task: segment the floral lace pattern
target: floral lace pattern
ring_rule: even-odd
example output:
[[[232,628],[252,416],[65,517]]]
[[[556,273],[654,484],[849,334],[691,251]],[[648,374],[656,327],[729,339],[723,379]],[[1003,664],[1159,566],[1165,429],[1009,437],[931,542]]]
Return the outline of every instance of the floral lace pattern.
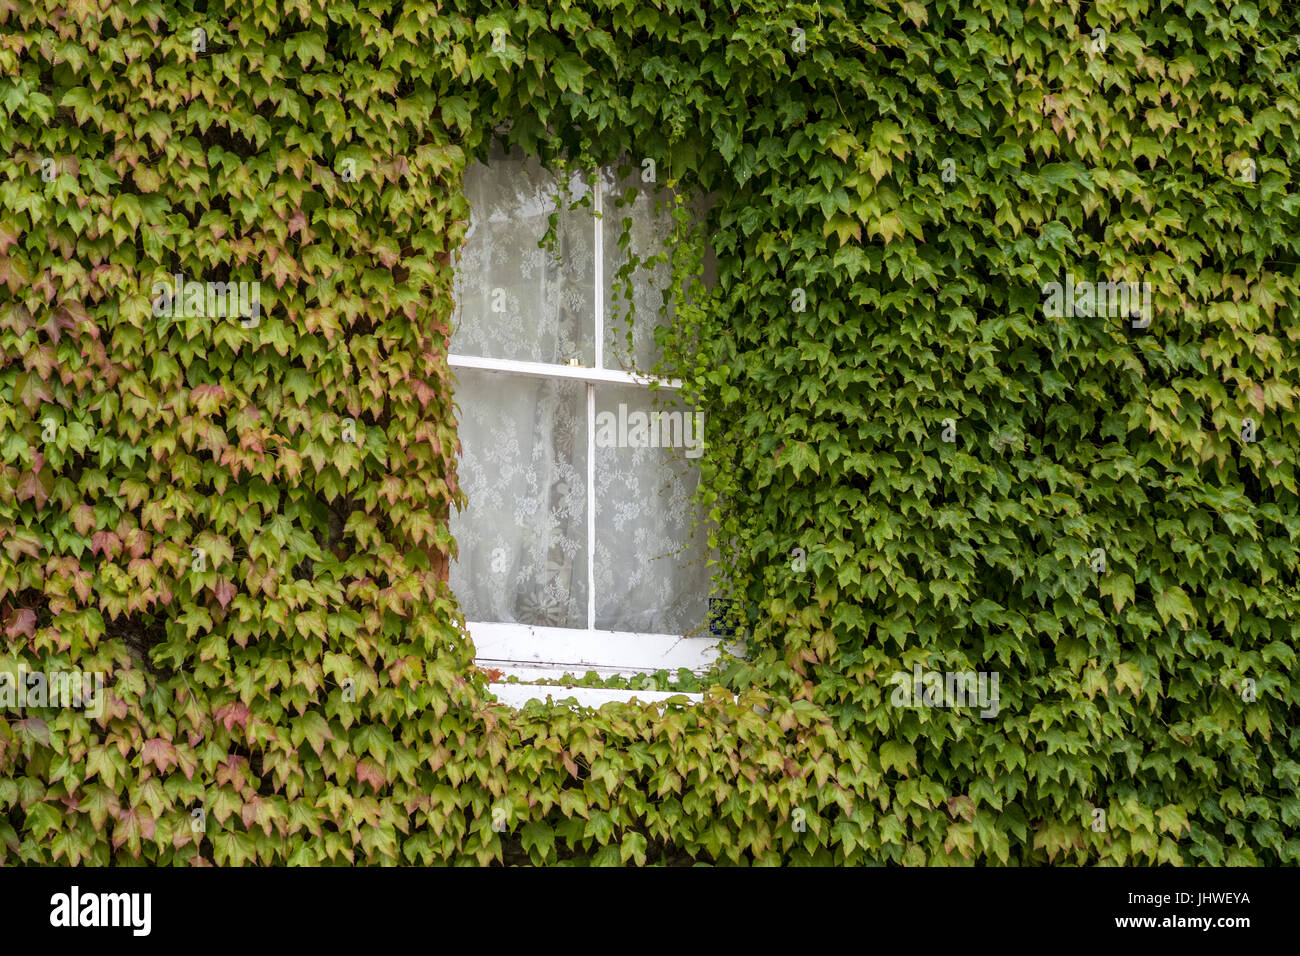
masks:
[[[451,530],[459,546],[458,560],[452,564],[449,581],[468,619],[578,628],[587,627],[587,466],[586,387],[578,383],[461,369],[456,390],[463,453],[458,478],[469,499],[468,508],[452,517]]]
[[[708,583],[706,535],[702,529],[691,529],[698,516],[692,496],[699,479],[699,469],[687,455],[686,441],[702,441],[696,430],[701,417],[687,418],[689,412],[678,402],[667,402],[665,393],[617,386],[596,387],[597,420],[615,423],[631,418],[634,424],[626,430],[631,442],[595,449],[596,546],[594,572],[597,628],[652,633],[684,634],[701,625],[705,618]],[[638,413],[653,424],[652,446],[641,446],[635,427]]]
[[[483,357],[563,364],[574,358],[587,367],[594,364],[594,281],[595,239],[591,209],[569,207],[590,192],[582,176],[574,174],[560,203],[560,183],[534,161],[504,160],[486,166],[478,165],[466,172],[465,188],[471,207],[471,221],[454,280],[457,308],[453,318],[452,352]],[[539,246],[552,215],[558,216],[554,249]]]

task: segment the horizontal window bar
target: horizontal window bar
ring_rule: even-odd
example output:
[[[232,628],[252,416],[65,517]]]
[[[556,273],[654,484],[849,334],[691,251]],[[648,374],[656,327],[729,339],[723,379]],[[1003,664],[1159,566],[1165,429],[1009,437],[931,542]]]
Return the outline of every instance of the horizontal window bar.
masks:
[[[448,354],[449,365],[454,368],[464,368],[541,378],[574,380],[594,384],[605,384],[647,386],[656,383],[665,388],[678,389],[682,386],[680,380],[669,380],[616,369],[600,369],[464,355]]]

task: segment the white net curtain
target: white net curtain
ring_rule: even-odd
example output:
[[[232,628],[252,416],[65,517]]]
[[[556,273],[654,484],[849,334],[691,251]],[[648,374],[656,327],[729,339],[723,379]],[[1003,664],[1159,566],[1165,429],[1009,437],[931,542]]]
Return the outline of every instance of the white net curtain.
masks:
[[[459,558],[451,567],[450,582],[468,620],[586,628],[588,612],[588,577],[586,388],[583,384],[468,370],[459,370],[456,399],[461,411],[459,428],[463,451],[458,478],[469,502],[465,510],[452,517],[451,530],[459,545]]]
[[[706,536],[691,498],[698,479],[702,416],[682,406],[673,390],[528,376],[502,370],[456,369],[462,452],[458,475],[469,504],[450,521],[460,551],[449,578],[468,620],[664,634],[689,634],[705,623],[709,579]],[[641,258],[662,250],[670,219],[638,176],[617,179],[613,168],[601,170],[595,197],[584,176],[574,175],[559,205],[560,181],[533,160],[500,158],[469,168],[464,181],[472,219],[457,270],[453,355],[594,368],[599,337],[602,368],[649,372],[659,357],[653,334],[671,272],[666,264],[637,270],[633,277],[634,318],[630,321],[618,268],[627,260],[618,242],[623,218],[632,218],[631,250]],[[540,249],[539,242],[558,209],[555,249]],[[629,186],[638,191],[632,205],[617,205]],[[593,211],[597,199],[604,205],[599,223]],[[586,207],[570,208],[585,196]]]
[[[452,342],[452,352],[495,358],[563,364],[574,358],[587,367],[594,363],[594,326],[593,322],[595,241],[590,210],[561,208],[554,250],[541,249],[538,243],[547,231],[549,217],[556,211],[557,180],[534,161],[501,161],[476,165],[466,172],[465,189],[471,208],[470,232],[459,257],[456,287],[459,321]],[[573,202],[590,193],[582,177],[574,175],[569,182]]]

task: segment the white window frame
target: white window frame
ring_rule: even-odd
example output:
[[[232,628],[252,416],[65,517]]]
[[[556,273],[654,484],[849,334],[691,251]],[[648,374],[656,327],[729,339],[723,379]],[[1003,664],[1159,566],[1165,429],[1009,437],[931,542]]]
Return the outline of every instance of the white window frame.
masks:
[[[595,543],[595,392],[597,384],[646,388],[655,384],[665,389],[679,390],[682,382],[604,367],[605,304],[603,190],[599,174],[593,183],[594,273],[594,367],[501,359],[450,353],[447,360],[453,369],[469,369],[490,373],[574,381],[586,384],[587,414],[587,628],[548,627],[506,622],[466,621],[476,652],[476,665],[518,678],[520,684],[493,682],[489,686],[502,702],[518,707],[531,700],[576,698],[583,706],[597,706],[610,701],[636,700],[658,703],[684,696],[694,704],[704,695],[661,692],[540,685],[535,681],[596,672],[602,677],[633,677],[662,670],[675,674],[682,667],[699,676],[710,668],[724,648],[725,638],[613,631],[596,628]]]

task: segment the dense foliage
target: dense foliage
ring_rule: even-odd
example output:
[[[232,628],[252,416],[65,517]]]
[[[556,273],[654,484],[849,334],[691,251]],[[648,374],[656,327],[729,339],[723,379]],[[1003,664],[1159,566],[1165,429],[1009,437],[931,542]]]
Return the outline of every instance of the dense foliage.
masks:
[[[1298,9],[1294,3],[1010,0],[821,3],[580,0],[538,4],[260,0],[202,4],[87,0],[62,6],[5,0],[0,14],[0,614],[6,669],[100,671],[107,677],[103,714],[40,707],[0,711],[0,862],[315,863],[557,862],[1276,863],[1300,859],[1297,742],[1297,415]],[[707,227],[720,267],[712,299],[684,307],[669,353],[708,418],[705,492],[717,522],[726,580],[749,611],[750,655],[700,707],[509,710],[491,702],[445,578],[458,441],[446,358],[453,255],[468,220],[459,178],[505,124],[511,143],[559,163],[653,158],[665,177],[717,196]],[[890,676],[916,668],[1000,674],[999,712],[894,706]],[[1150,282],[1152,318],[1045,314],[1043,286],[1072,280]],[[156,315],[154,283],[261,281],[261,318]]]

